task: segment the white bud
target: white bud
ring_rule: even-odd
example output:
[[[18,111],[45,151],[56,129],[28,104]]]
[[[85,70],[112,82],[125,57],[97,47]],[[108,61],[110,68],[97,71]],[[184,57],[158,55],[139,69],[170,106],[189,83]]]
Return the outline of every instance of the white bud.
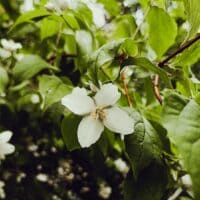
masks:
[[[114,164],[115,166],[118,171],[125,174],[128,173],[129,169],[129,167],[125,161],[124,161],[120,158],[116,160],[115,159]]]

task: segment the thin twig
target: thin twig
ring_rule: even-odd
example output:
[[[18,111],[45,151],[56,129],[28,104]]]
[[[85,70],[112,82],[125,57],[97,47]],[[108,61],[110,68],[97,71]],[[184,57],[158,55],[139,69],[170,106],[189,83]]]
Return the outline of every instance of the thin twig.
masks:
[[[200,40],[200,33],[195,36],[197,37],[192,38],[194,39],[189,40],[182,45],[173,53],[167,57],[162,61],[157,64],[159,65],[157,66],[162,67],[166,64],[173,58],[177,56],[177,55],[181,53],[186,49],[188,48],[197,41]]]
[[[132,105],[131,98],[130,98],[128,89],[125,79],[125,74],[123,69],[121,73],[121,78],[125,92],[127,99],[129,107],[133,108],[132,107]]]
[[[159,87],[158,89],[159,84],[158,86],[159,80],[159,76],[157,75],[156,74],[153,82],[153,87],[154,93],[155,95],[157,100],[158,100],[161,105],[162,105],[162,98],[160,94]]]
[[[167,57],[163,60],[158,63],[158,66],[162,68],[163,67],[172,59],[181,53],[188,48],[193,44],[199,40],[200,40],[200,33],[198,33],[193,39],[189,40],[182,45],[173,53]],[[159,89],[159,77],[157,74],[154,79],[153,84],[154,93],[156,97],[156,99],[160,102],[158,103],[162,104],[162,100]]]

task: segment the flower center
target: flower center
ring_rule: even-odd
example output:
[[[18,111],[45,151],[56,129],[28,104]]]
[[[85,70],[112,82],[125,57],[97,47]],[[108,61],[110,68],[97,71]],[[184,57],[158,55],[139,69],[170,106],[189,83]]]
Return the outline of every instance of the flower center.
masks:
[[[91,115],[94,119],[98,119],[102,120],[105,119],[106,115],[105,117],[105,113],[103,109],[101,108],[96,108],[95,111],[92,112]]]

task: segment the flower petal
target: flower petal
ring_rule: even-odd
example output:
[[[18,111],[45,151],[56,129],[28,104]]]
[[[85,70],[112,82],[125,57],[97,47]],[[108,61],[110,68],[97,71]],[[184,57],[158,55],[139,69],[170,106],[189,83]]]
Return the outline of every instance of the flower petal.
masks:
[[[70,111],[78,115],[84,115],[89,113],[93,110],[95,109],[95,105],[93,99],[91,97],[87,96],[87,92],[86,90],[82,88],[82,89],[78,87],[74,88],[71,94],[64,96],[61,100],[62,105],[66,106]]]
[[[0,134],[0,145],[3,145],[1,143],[5,143],[9,141],[11,138],[13,133],[10,131],[4,131],[1,133]]]
[[[13,153],[15,150],[15,146],[9,143],[3,143],[5,144],[1,144],[0,150],[1,154],[4,154],[5,155]]]
[[[103,132],[104,128],[103,124],[97,119],[91,116],[87,116],[83,118],[78,127],[78,140],[82,148],[83,147],[88,147],[95,143],[100,137],[102,132]]]
[[[130,134],[133,133],[134,129],[134,123],[132,118],[123,110],[117,107],[111,107],[113,108],[105,109],[104,108],[105,117],[103,120],[104,125],[110,130],[114,132],[120,133],[124,135]]]
[[[110,83],[106,84],[105,83],[97,93],[94,98],[97,105],[97,106],[104,107],[113,105],[117,102],[121,95],[118,91],[118,90],[117,86],[114,85]]]

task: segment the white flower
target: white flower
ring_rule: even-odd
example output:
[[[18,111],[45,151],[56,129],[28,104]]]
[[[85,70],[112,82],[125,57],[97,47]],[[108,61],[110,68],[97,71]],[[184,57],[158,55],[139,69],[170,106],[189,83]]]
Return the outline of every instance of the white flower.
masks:
[[[105,183],[101,183],[99,189],[99,191],[98,192],[100,197],[104,199],[109,199],[110,196],[112,192],[112,188],[111,187],[106,185]]]
[[[1,44],[5,50],[11,51],[9,52],[16,51],[18,49],[22,48],[22,45],[19,43],[15,43],[13,40],[1,39]]]
[[[119,99],[121,95],[120,94],[117,87],[110,83],[103,85],[93,98],[89,97],[86,90],[82,88],[77,87],[73,89],[72,93],[62,98],[61,103],[65,106],[72,112],[75,114],[84,116],[80,123],[78,127],[78,141],[82,147],[88,147],[96,142],[100,137],[105,125],[111,131],[125,135],[130,134],[133,132],[134,127],[133,123],[133,119],[123,110],[114,105]]]
[[[41,173],[39,173],[36,177],[37,180],[41,182],[47,182],[49,178],[47,174]]]
[[[182,175],[181,179],[184,185],[186,185],[188,187],[192,187],[192,183],[191,176],[188,174],[187,174],[183,176]]]
[[[12,55],[11,52],[2,48],[0,48],[0,57],[6,59],[8,58]]]
[[[5,199],[6,195],[5,194],[4,188],[5,184],[3,181],[0,181],[0,199]]]
[[[5,131],[1,133],[0,136],[0,159],[5,159],[5,155],[6,155],[10,154],[14,152],[15,148],[12,144],[8,143],[8,142],[12,136],[12,132],[10,131]]]
[[[34,4],[33,0],[24,0],[22,5],[20,6],[20,10],[22,13],[27,12],[33,10],[34,10]]]
[[[84,0],[84,1],[91,11],[92,11],[93,19],[94,24],[99,28],[106,24],[106,21],[105,16],[107,15],[106,11],[103,6],[102,4],[97,3],[90,0]]]
[[[128,173],[129,169],[129,168],[126,162],[120,158],[118,158],[118,159],[114,161],[114,164],[117,170],[120,172],[125,174]]]
[[[60,13],[68,8],[70,4],[70,1],[68,0],[49,0],[45,6],[45,8],[49,11],[55,11],[59,13]]]

